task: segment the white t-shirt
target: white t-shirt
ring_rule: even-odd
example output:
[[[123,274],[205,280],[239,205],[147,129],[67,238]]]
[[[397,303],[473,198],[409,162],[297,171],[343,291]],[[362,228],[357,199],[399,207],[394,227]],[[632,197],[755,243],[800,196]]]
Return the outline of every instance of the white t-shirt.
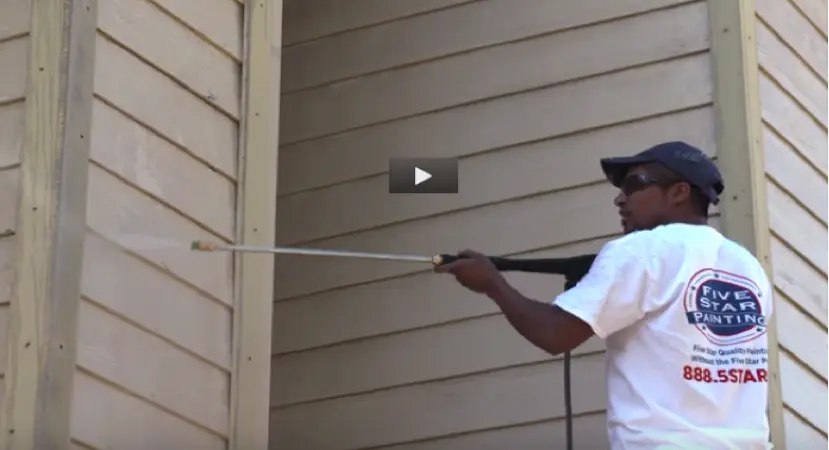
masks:
[[[612,450],[700,449],[711,450],[766,450],[771,448],[767,418],[768,344],[765,324],[772,314],[772,290],[763,268],[752,254],[711,227],[685,224],[671,224],[623,236],[605,245],[588,273],[578,285],[560,295],[553,303],[585,321],[606,344],[609,437]]]

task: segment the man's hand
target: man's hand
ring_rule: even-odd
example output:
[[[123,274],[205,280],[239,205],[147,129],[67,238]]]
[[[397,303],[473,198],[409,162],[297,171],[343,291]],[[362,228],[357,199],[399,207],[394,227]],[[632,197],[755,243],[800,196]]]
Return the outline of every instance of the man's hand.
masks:
[[[516,290],[510,286],[492,261],[483,254],[470,250],[466,250],[458,254],[464,257],[454,262],[434,268],[435,272],[452,274],[460,284],[472,291],[486,295],[499,307],[511,325],[526,339],[538,347],[554,355],[571,350],[581,344],[593,334],[591,328],[581,320],[557,307],[526,298]]]
[[[492,293],[500,287],[507,283],[500,272],[487,256],[472,250],[465,250],[459,253],[463,258],[448,264],[436,267],[435,272],[452,274],[461,285],[474,292],[487,295]]]

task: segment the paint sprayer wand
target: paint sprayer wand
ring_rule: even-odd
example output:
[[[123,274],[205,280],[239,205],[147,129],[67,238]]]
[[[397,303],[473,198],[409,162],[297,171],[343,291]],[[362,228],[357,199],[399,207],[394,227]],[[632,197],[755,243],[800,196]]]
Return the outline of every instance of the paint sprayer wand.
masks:
[[[196,240],[191,243],[191,250],[210,252],[217,251],[248,252],[301,255],[343,257],[425,263],[430,263],[435,267],[461,259],[464,256],[444,254],[432,256],[393,254],[370,253],[346,251],[283,247],[271,247],[247,245],[226,245]],[[516,259],[501,257],[488,257],[499,271],[515,271],[535,273],[557,274],[565,276],[565,289],[570,289],[588,272],[596,257],[596,254],[585,254],[567,258],[556,258]],[[571,392],[571,352],[565,352],[564,363],[565,404],[567,449],[573,449],[573,418]]]
[[[216,251],[243,252],[339,257],[386,260],[404,262],[429,263],[435,267],[453,262],[464,257],[459,255],[441,254],[432,256],[357,252],[351,251],[315,249],[306,248],[245,245],[228,245],[196,240],[191,243],[191,249],[195,251],[212,252]],[[499,271],[515,271],[564,275],[570,286],[576,282],[587,273],[596,255],[591,254],[565,258],[516,259],[503,257],[489,257]]]
[[[191,243],[191,249],[196,251],[211,252],[218,251],[260,253],[339,257],[366,259],[374,259],[404,262],[430,263],[435,267],[454,261],[462,257],[450,255],[437,255],[433,256],[394,254],[373,253],[349,251],[286,247],[257,246],[253,245],[227,245],[197,240]]]

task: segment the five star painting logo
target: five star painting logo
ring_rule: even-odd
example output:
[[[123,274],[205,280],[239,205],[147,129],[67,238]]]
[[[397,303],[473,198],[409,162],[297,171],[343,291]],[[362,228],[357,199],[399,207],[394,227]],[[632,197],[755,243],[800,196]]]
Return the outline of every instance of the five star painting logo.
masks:
[[[766,333],[766,317],[763,313],[760,300],[762,295],[757,285],[747,278],[714,269],[704,269],[691,276],[684,297],[684,306],[688,323],[694,326],[714,345],[727,346],[751,341]]]

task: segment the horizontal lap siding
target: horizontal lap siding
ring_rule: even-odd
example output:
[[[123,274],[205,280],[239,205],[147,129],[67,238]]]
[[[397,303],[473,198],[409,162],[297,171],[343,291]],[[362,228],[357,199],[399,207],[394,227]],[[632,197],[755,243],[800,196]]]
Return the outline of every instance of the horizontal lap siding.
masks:
[[[195,238],[231,242],[235,236],[236,156],[240,101],[240,69],[242,5],[234,0],[211,0],[195,3],[176,0],[99,0],[87,222],[78,336],[78,365],[72,415],[72,437],[79,445],[91,448],[226,448],[229,431],[229,390],[233,288],[231,255],[189,252],[188,243]]]
[[[781,358],[781,376],[787,444],[789,448],[821,448],[826,446],[827,420],[827,333],[827,68],[826,4],[819,0],[757,0],[757,40],[760,68],[759,83],[763,125],[764,156],[766,163],[766,187],[768,196],[773,278],[778,303],[777,318]]]
[[[5,384],[2,379],[5,375],[7,363],[6,357],[8,349],[6,333],[8,327],[11,296],[16,261],[17,225],[20,166],[24,136],[25,116],[25,101],[28,66],[28,52],[30,17],[30,6],[28,2],[0,2],[0,129],[0,403],[4,398]]]
[[[706,2],[647,0],[556,2],[529,0],[516,9],[510,0],[409,2],[360,0],[358,9],[341,10],[331,0],[286,1],[277,239],[280,244],[365,251],[431,254],[471,247],[493,254],[557,256],[596,251],[619,231],[618,217],[612,205],[613,189],[601,179],[599,157],[634,152],[662,140],[685,139],[715,153]],[[271,449],[339,450],[389,447],[406,450],[540,448],[564,444],[562,364],[526,342],[508,324],[491,303],[420,267],[390,262],[279,256],[276,260],[272,382]],[[606,448],[603,344],[594,338],[574,351],[573,372],[590,374],[573,380],[576,447]],[[461,161],[459,195],[388,195],[388,157],[457,157]],[[562,291],[562,279],[510,273],[507,277],[528,295],[546,302]]]

